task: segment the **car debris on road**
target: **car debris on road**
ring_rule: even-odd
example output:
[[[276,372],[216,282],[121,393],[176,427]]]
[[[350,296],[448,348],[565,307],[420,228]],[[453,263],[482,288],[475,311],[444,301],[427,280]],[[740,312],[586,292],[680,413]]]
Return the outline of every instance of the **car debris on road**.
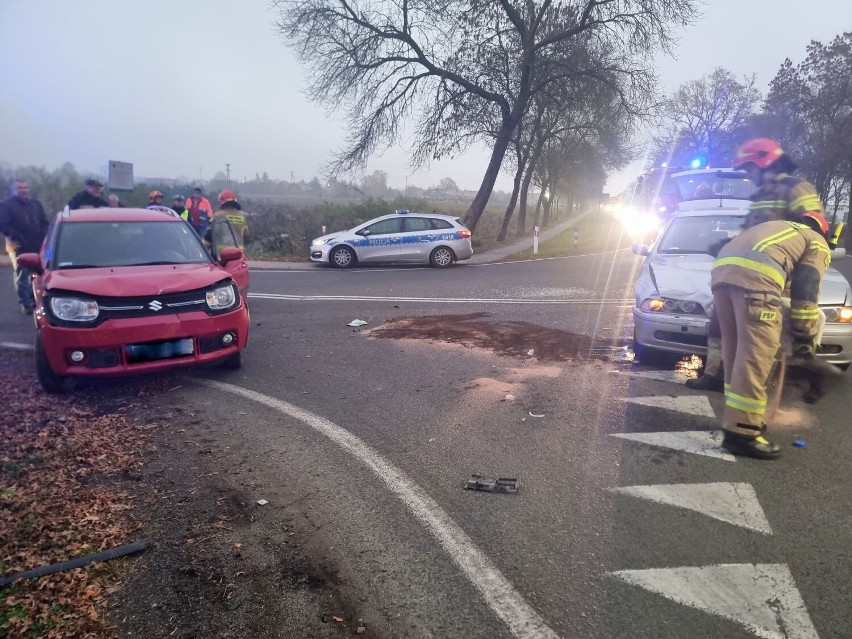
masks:
[[[475,474],[466,482],[465,489],[488,492],[511,493],[518,493],[520,486],[518,479],[514,478],[500,478],[494,479]]]

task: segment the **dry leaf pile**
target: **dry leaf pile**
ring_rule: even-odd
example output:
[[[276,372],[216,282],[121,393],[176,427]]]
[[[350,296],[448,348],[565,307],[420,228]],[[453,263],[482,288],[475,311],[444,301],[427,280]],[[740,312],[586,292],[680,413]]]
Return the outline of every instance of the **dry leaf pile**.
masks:
[[[72,559],[135,541],[133,522],[128,511],[132,509],[132,499],[119,485],[151,450],[146,449],[147,431],[154,427],[136,425],[119,414],[101,414],[78,396],[53,397],[41,392],[33,376],[0,374],[4,402],[0,416],[0,575],[6,575]],[[21,580],[0,591],[0,639],[43,636],[51,639],[114,636],[114,629],[105,615],[106,594],[121,581],[123,559],[28,580]]]

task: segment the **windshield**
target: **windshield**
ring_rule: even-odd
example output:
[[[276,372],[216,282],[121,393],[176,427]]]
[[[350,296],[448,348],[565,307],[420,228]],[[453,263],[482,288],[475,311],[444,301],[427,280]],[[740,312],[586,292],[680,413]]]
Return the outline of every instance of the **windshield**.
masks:
[[[730,171],[724,172],[720,171],[716,173],[696,174],[681,175],[670,179],[678,190],[681,201],[708,199],[749,199],[755,189],[754,184],[740,173]]]
[[[210,258],[197,236],[187,224],[157,221],[106,221],[66,223],[59,225],[54,264],[57,269],[104,267],[162,264],[184,264],[209,262]]]
[[[695,217],[679,217],[673,221],[661,239],[656,250],[658,254],[712,254],[711,247],[724,240],[728,240],[741,233],[744,216],[722,215]]]

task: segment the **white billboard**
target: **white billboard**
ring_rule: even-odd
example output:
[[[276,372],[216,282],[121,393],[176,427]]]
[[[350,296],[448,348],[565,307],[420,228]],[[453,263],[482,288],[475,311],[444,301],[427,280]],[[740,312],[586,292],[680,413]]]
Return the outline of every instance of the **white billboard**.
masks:
[[[108,186],[111,191],[134,191],[133,167],[132,163],[110,160],[108,174]]]

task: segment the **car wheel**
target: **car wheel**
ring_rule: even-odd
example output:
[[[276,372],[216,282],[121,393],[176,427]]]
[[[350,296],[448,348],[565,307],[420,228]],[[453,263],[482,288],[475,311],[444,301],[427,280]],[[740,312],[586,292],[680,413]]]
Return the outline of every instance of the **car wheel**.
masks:
[[[662,353],[655,349],[639,344],[634,335],[632,348],[635,356],[635,361],[639,361],[640,363],[649,365],[658,363],[661,359]]]
[[[222,364],[223,368],[228,369],[237,369],[241,368],[242,364],[241,359],[241,351],[236,351],[238,352],[232,354],[223,360]]]
[[[455,261],[455,254],[450,248],[443,246],[439,246],[432,251],[429,260],[431,265],[436,268],[446,268],[452,265]]]
[[[329,261],[332,266],[336,268],[349,268],[355,263],[355,254],[349,247],[341,246],[332,250],[329,256]]]
[[[42,387],[47,393],[54,394],[65,393],[65,378],[54,373],[48,360],[39,335],[37,334],[35,342],[35,356],[37,377]]]

